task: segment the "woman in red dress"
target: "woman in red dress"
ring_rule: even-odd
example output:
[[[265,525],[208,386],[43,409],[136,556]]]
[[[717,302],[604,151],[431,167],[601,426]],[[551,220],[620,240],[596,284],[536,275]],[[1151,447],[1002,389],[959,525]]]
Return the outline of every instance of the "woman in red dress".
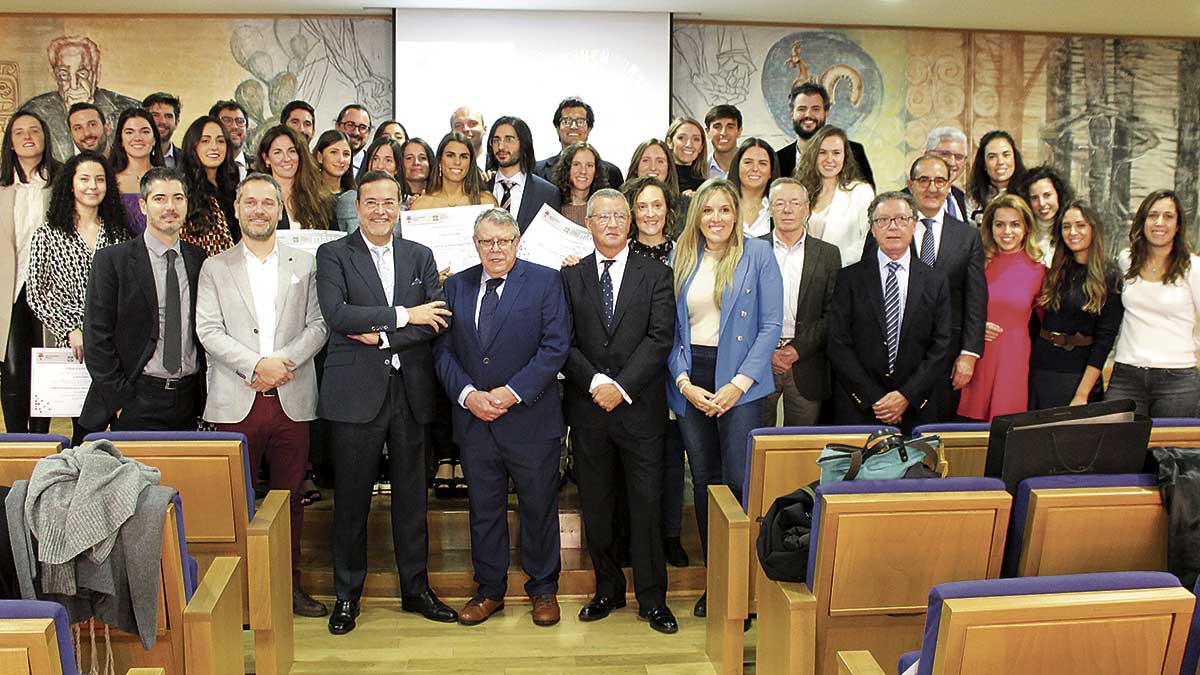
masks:
[[[1031,342],[1028,326],[1047,270],[1038,260],[1042,257],[1031,235],[1034,217],[1028,205],[1018,196],[1006,194],[994,199],[984,211],[981,232],[986,261],[985,272],[988,288],[988,303],[984,353],[977,364],[971,381],[962,391],[958,414],[969,419],[990,421],[994,416],[1026,411],[1028,403],[1028,382]]]

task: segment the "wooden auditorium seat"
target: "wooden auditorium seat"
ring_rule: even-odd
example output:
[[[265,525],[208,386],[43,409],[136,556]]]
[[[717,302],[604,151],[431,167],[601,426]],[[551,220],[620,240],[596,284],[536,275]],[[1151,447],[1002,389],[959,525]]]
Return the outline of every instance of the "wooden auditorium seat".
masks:
[[[760,591],[756,671],[776,675],[829,675],[836,672],[836,652],[864,648],[886,659],[894,659],[920,641],[928,589],[943,582],[997,577],[1000,573],[1012,499],[1001,481],[984,477],[880,481],[854,481],[827,484],[817,489],[806,583],[766,582]]]
[[[709,550],[706,582],[707,604],[706,629],[706,653],[717,675],[739,675],[743,672],[744,652],[744,623],[748,615],[749,567],[749,553],[753,546],[749,536],[751,522],[727,485],[713,485],[708,488]]]
[[[1200,418],[1153,418],[1152,427],[1149,443],[1150,447],[1159,446],[1168,446],[1192,448],[1200,448]]]
[[[1196,598],[1179,584],[1174,575],[1158,572],[1120,572],[1112,573],[970,581],[938,585],[929,593],[927,617],[918,651],[906,653],[899,659],[896,673],[901,673],[916,663],[916,675],[1007,675],[1014,673],[1069,675],[1176,675],[1179,671]],[[839,675],[881,675],[884,671],[872,654],[862,651],[839,653]],[[886,656],[883,663],[894,663]]]
[[[816,461],[823,449],[830,443],[837,443],[862,446],[871,434],[880,430],[899,432],[894,427],[865,425],[854,426],[815,426],[760,428],[752,431],[747,443],[747,470],[742,492],[743,507],[750,521],[749,544],[750,585],[749,590],[749,612],[756,612],[758,589],[766,580],[760,569],[755,548],[759,527],[758,519],[764,516],[776,498],[792,492],[821,478]]]
[[[293,616],[291,610],[291,567],[289,495],[286,491],[272,491],[256,511],[245,436],[238,433],[216,432],[106,432],[87,435],[86,440],[109,439],[125,455],[160,469],[163,484],[177,488],[187,506],[185,513],[189,548],[199,561],[202,574],[217,556],[238,556],[247,562],[241,568],[242,622],[255,632],[255,659],[257,675],[287,674],[293,660]]]
[[[1046,576],[1100,572],[1137,571],[1167,571],[1167,513],[1154,474],[1085,474],[1036,477],[1020,481],[1015,498],[1003,574],[1007,576]]]
[[[982,477],[984,473],[990,429],[990,423],[953,423],[921,425],[913,429],[913,436],[936,435],[941,439],[940,453],[949,465],[951,477]]]
[[[61,452],[62,449],[70,447],[70,439],[60,435],[52,434],[4,433],[0,435],[0,485],[10,486],[18,480],[28,480],[38,459]]]

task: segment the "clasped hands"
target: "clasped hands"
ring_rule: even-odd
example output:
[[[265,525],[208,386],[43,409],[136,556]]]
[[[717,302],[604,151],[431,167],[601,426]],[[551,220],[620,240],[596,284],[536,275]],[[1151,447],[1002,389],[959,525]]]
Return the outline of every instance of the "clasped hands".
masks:
[[[896,424],[900,422],[903,415],[909,406],[909,402],[905,396],[897,391],[891,391],[873,404],[872,409],[877,418],[882,422],[886,424]]]
[[[681,394],[695,407],[710,417],[718,417],[722,416],[734,407],[743,394],[742,390],[732,383],[725,384],[714,394],[688,381],[681,388]]]
[[[292,380],[295,376],[291,369],[296,367],[295,363],[288,359],[281,357],[263,357],[256,364],[254,370],[255,377],[247,384],[256,391],[265,392],[278,387]]]
[[[479,419],[486,422],[492,422],[504,415],[517,401],[512,392],[505,386],[501,386],[489,391],[476,390],[467,395],[464,402],[469,411]]]
[[[446,308],[446,302],[441,299],[406,309],[409,317],[408,325],[426,325],[432,327],[437,332],[449,326],[445,317],[452,317],[452,312]],[[349,338],[370,346],[375,346],[379,344],[381,339],[378,332],[354,334],[347,335]]]

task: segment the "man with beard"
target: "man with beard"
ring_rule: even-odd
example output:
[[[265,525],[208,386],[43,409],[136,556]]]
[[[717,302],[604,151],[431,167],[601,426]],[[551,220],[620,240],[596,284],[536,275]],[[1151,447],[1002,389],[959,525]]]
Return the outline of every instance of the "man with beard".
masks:
[[[794,129],[798,140],[776,151],[781,176],[793,176],[800,155],[804,150],[807,143],[826,123],[831,101],[829,93],[822,85],[810,81],[793,85],[789,93],[789,102]],[[874,188],[875,184],[871,167],[862,144],[847,140],[849,151],[853,154],[864,179]]]
[[[525,122],[518,117],[506,116],[497,119],[492,128],[488,143],[487,168],[493,174],[488,186],[501,208],[507,210],[516,219],[522,235],[545,203],[557,210],[561,205],[561,194],[554,185],[533,173],[535,162],[531,131]]]
[[[244,145],[248,131],[248,119],[241,104],[233,100],[220,100],[211,107],[208,114],[219,119],[229,135],[230,145],[229,152],[234,154],[239,173],[239,180],[244,179],[248,173],[251,162],[244,149]]]
[[[166,92],[157,92],[145,97],[141,106],[151,113],[158,132],[165,166],[174,168],[179,160],[178,149],[171,141],[172,136],[178,125],[181,111],[181,106],[179,98]]]
[[[110,129],[101,110],[94,103],[80,102],[72,105],[68,114],[68,123],[71,134],[71,138],[77,152],[87,150],[106,155]]]
[[[369,111],[360,104],[352,103],[344,107],[340,112],[335,121],[335,127],[346,134],[350,143],[352,155],[352,165],[356,176],[358,172],[363,158],[363,149],[367,144],[368,135],[373,125]]]
[[[315,110],[310,104],[302,100],[293,100],[284,106],[280,114],[280,123],[292,128],[304,137],[310,144],[314,135],[315,123]]]

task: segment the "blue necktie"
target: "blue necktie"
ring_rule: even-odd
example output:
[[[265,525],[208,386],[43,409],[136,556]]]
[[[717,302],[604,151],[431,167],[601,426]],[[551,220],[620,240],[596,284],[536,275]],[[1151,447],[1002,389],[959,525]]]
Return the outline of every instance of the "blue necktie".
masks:
[[[603,260],[604,269],[600,277],[602,294],[606,324],[607,328],[611,329],[614,313],[614,291],[610,268],[617,261],[613,260]]]
[[[901,316],[899,284],[896,271],[900,268],[900,263],[893,261],[887,264],[888,274],[885,283],[885,299],[886,337],[889,365],[888,370],[890,375],[894,368],[898,351],[898,341],[900,329]]]
[[[946,212],[954,218],[963,222],[964,219],[959,211],[956,200],[954,198],[952,191],[947,198]]]
[[[492,326],[499,301],[497,290],[504,281],[504,277],[489,279],[486,283],[487,287],[481,303],[477,325],[477,332],[481,345],[487,345],[490,341]]]

